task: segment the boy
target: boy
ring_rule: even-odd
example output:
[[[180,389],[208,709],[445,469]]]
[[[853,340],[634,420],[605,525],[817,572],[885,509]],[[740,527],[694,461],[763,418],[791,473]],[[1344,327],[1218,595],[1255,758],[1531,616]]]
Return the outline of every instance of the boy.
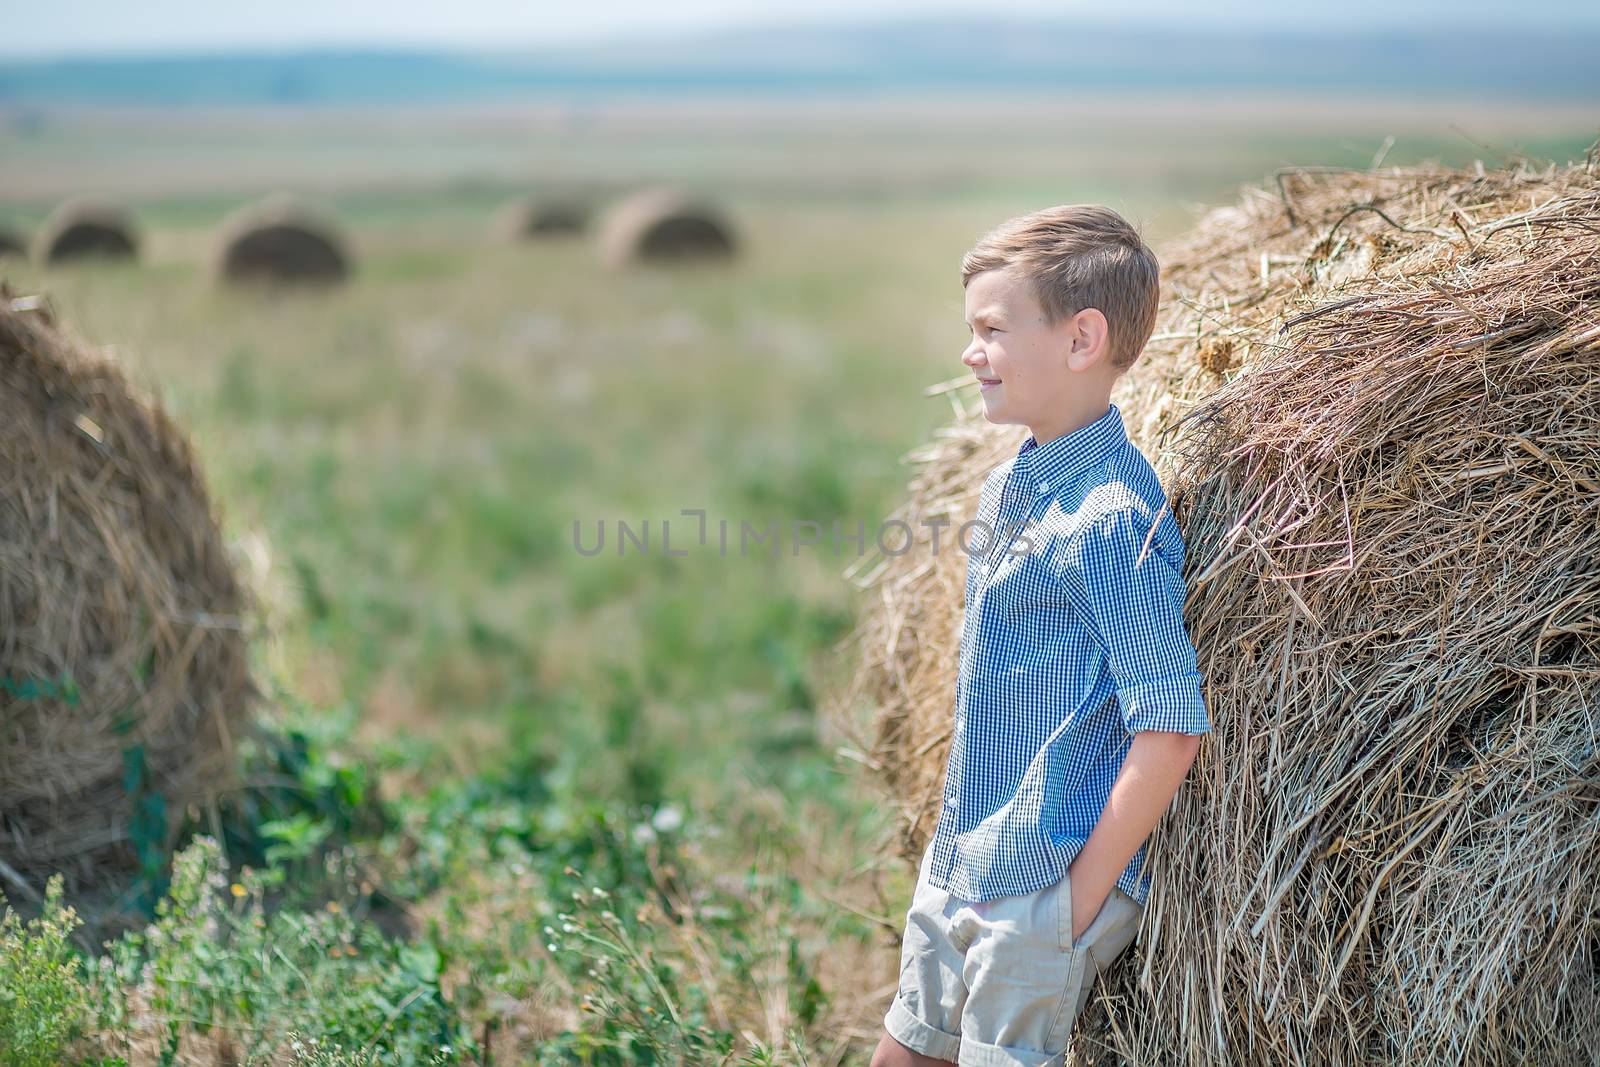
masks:
[[[970,343],[961,358],[978,377],[987,420],[1031,429],[1017,454],[986,477],[976,519],[989,544],[969,553],[954,726],[940,817],[921,864],[903,939],[899,987],[872,1065],[1059,1065],[1094,980],[1132,941],[1149,891],[1144,844],[1192,763],[1209,724],[1193,647],[1184,625],[1183,541],[1152,467],[1128,438],[1110,389],[1141,352],[1155,325],[1159,264],[1133,228],[1113,210],[1070,204],[1010,220],[983,237],[961,262]]]

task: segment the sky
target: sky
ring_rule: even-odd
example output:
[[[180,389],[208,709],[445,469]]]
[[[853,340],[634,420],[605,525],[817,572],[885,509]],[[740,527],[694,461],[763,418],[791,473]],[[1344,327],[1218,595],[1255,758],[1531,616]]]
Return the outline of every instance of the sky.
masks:
[[[1116,7],[1079,0],[983,0],[809,0],[803,5],[740,0],[592,0],[577,5],[543,0],[255,0],[148,0],[139,4],[123,0],[0,0],[0,58],[31,59],[220,51],[352,47],[427,47],[502,49],[626,37],[661,36],[754,26],[967,14],[1088,18],[1218,28],[1339,28],[1354,30],[1433,23],[1514,24],[1525,29],[1600,29],[1600,5],[1590,0],[1523,0],[1510,10],[1503,0],[1342,0],[1336,5],[1286,4],[1281,0],[1235,0],[1220,6],[1189,0],[1120,0]]]

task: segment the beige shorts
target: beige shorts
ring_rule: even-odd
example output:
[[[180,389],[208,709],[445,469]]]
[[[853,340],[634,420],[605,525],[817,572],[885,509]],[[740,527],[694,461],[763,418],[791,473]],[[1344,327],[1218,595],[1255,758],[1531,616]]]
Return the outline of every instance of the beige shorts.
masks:
[[[1062,1064],[1074,1024],[1088,999],[1095,980],[1132,941],[1144,906],[1115,886],[1090,925],[1074,945],[1070,886],[1067,876],[1037,891],[977,903],[965,901],[927,883],[931,846],[922,859],[902,944],[899,987],[884,1022],[889,1034],[910,1050],[967,1067],[1041,1067]]]

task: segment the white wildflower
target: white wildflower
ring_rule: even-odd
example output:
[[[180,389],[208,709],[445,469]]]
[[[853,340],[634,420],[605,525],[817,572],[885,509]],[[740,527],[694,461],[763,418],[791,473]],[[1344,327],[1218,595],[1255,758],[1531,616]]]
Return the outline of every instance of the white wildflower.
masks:
[[[678,829],[682,826],[684,819],[683,811],[677,805],[667,804],[657,810],[652,818],[651,823],[656,830],[663,833],[669,833]]]

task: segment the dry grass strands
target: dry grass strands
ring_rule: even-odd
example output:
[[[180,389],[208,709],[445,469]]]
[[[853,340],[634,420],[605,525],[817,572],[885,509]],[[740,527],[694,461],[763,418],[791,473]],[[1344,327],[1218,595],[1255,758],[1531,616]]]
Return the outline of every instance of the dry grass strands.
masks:
[[[600,232],[600,250],[603,261],[618,267],[629,262],[675,263],[723,260],[735,255],[737,245],[731,224],[719,211],[684,194],[670,189],[644,190],[624,199],[607,212]]]
[[[588,202],[575,198],[552,199],[541,196],[532,196],[510,203],[498,218],[496,228],[501,239],[510,242],[574,236],[584,233],[590,226],[593,209]]]
[[[122,206],[103,200],[84,198],[66,201],[48,215],[34,239],[33,257],[38,263],[50,265],[93,259],[137,258],[139,248],[138,232],[128,212]]]
[[[219,225],[210,268],[213,280],[220,283],[280,286],[321,286],[342,282],[349,274],[351,257],[335,226],[286,196],[276,195],[237,210]]]
[[[20,880],[39,890],[50,872],[60,869],[73,890],[97,886],[113,873],[137,868],[128,830],[137,804],[148,815],[155,794],[164,801],[169,845],[187,803],[205,804],[234,774],[233,745],[247,727],[255,692],[248,676],[243,616],[248,600],[230,565],[199,469],[184,432],[157,406],[133,394],[120,369],[53,325],[40,298],[19,298],[0,285],[0,740],[0,854],[9,894]],[[124,790],[125,775],[142,760],[149,792],[133,798]]]
[[[1077,1062],[1324,1064],[1593,1062],[1600,1051],[1600,388],[1600,172],[1589,166],[1285,172],[1163,251],[1165,307],[1150,348],[1114,393],[1137,443],[1156,463],[1189,545],[1187,621],[1199,652],[1215,729],[1152,846],[1154,886],[1136,950],[1113,970],[1078,1035]],[[905,810],[904,855],[916,857],[936,818],[951,716],[964,555],[928,552],[926,519],[970,519],[983,473],[1014,452],[1026,431],[996,429],[966,413],[924,452],[903,517],[923,536],[911,553],[863,561],[877,599],[858,631],[862,665],[843,701],[876,706],[871,737],[856,740]]]

